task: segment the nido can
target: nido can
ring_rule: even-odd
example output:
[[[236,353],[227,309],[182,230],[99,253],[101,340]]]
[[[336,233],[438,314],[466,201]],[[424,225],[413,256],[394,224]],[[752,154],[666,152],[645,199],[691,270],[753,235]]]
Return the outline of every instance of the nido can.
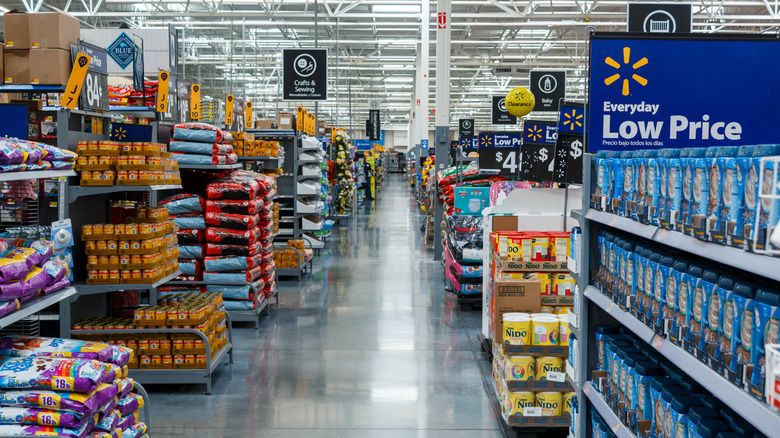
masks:
[[[574,392],[564,392],[563,395],[563,406],[561,414],[566,415],[572,416],[572,404],[574,397],[575,399],[576,393]]]
[[[562,393],[558,392],[536,392],[536,406],[542,409],[542,416],[560,416],[562,411]]]
[[[545,315],[532,317],[531,323],[533,335],[532,341],[532,345],[558,345],[559,339],[559,319],[553,315]]]
[[[533,392],[508,392],[507,397],[508,401],[507,406],[507,412],[508,416],[520,415],[520,416],[524,415],[524,407],[533,407],[535,403],[535,397]]]
[[[531,345],[531,318],[528,314],[520,313],[507,313],[503,315],[504,335],[504,343],[511,345]]]
[[[535,358],[530,356],[509,356],[508,380],[517,380],[522,381],[533,380],[536,378],[535,363]]]
[[[536,380],[547,380],[548,373],[552,372],[556,372],[560,373],[564,372],[564,362],[562,357],[553,357],[550,356],[546,357],[538,357],[536,360]]]

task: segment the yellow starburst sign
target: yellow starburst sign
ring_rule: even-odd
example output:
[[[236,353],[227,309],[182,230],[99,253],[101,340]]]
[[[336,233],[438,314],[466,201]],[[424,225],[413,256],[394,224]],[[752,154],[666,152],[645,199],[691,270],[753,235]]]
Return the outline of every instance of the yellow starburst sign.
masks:
[[[643,57],[634,63],[630,65],[631,51],[630,47],[624,47],[623,50],[623,65],[622,65],[609,56],[605,60],[606,64],[618,70],[624,70],[623,72],[619,71],[605,79],[604,83],[608,86],[622,78],[622,94],[627,97],[630,93],[629,82],[629,77],[642,86],[646,86],[648,82],[645,78],[635,73],[631,72],[640,68],[648,63],[648,59]]]

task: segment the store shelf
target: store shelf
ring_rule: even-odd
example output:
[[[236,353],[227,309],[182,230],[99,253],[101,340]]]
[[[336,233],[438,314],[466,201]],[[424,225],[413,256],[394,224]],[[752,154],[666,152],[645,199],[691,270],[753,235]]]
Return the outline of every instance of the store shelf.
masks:
[[[270,139],[272,140],[277,139],[281,140],[296,136],[294,130],[267,129],[246,129],[246,132],[252,133],[257,137],[261,137],[265,139]]]
[[[650,343],[655,335],[654,331],[629,313],[623,310],[616,304],[603,294],[599,289],[594,286],[588,286],[584,292],[584,296],[589,299],[622,324],[634,333],[645,342]]]
[[[166,384],[189,383],[204,383],[203,380],[212,374],[225,358],[225,357],[232,348],[232,344],[228,342],[214,357],[211,361],[209,368],[197,369],[133,369],[129,370],[129,377],[134,379],[144,384]]]
[[[110,105],[109,110],[113,112],[144,112],[142,111],[154,112],[154,108],[144,107],[146,106],[140,107],[135,107],[115,106],[111,106]]]
[[[123,186],[77,186],[69,186],[69,202],[73,202],[80,197],[112,193],[121,193],[133,191],[156,191],[181,189],[182,185],[141,185],[137,186],[133,185]]]
[[[681,348],[661,337],[654,334],[652,330],[630,314],[622,310],[605,296],[596,287],[590,286],[585,290],[585,296],[607,312],[644,341],[649,344],[689,376],[696,381],[762,432],[770,436],[780,427],[780,415],[772,410],[766,405],[731,383],[722,376]]]
[[[65,111],[69,111],[70,114],[76,115],[80,115],[96,117],[111,117],[110,113],[94,111],[76,109],[70,110],[64,107],[43,107],[42,110],[44,112],[57,112],[61,110]]]
[[[74,286],[78,291],[79,296],[98,294],[116,291],[127,290],[147,290],[156,288],[171,281],[174,278],[182,274],[178,269],[177,271],[153,283],[135,284],[119,284],[97,285],[89,285],[82,283],[74,284]]]
[[[179,163],[179,169],[182,170],[186,169],[191,170],[226,170],[239,169],[243,166],[239,163],[219,165],[203,165],[183,164]]]
[[[630,219],[617,216],[609,213],[593,210],[589,210],[586,216],[589,220],[603,224],[656,242],[673,248],[693,254],[739,269],[780,282],[780,259],[749,252],[741,249],[703,241],[675,231],[671,231],[653,226],[641,224]]]
[[[0,182],[27,180],[53,178],[77,176],[74,170],[45,170],[43,171],[26,171],[18,172],[0,173]]]
[[[50,294],[36,298],[21,305],[20,309],[0,318],[0,329],[4,328],[28,316],[35,314],[46,308],[63,300],[77,294],[77,290],[73,287],[67,287]]]
[[[15,92],[23,92],[27,91],[31,92],[62,91],[64,87],[61,85],[0,85],[0,93]]]
[[[590,401],[593,406],[599,413],[618,438],[636,438],[636,435],[627,428],[618,418],[609,406],[604,398],[594,385],[593,382],[588,381],[583,386],[583,392]],[[583,409],[582,405],[579,409]]]
[[[575,210],[571,210],[570,214],[571,218],[572,218],[578,221],[578,223],[582,224],[583,218],[583,214],[581,209],[577,209]]]
[[[212,285],[241,286],[249,286],[252,288],[253,292],[257,293],[261,289],[259,286],[259,281],[251,282],[223,282],[225,281],[218,282],[196,281],[177,281],[169,281],[166,285],[175,286],[205,285]]]
[[[284,157],[257,156],[240,156],[238,157],[239,161],[254,161],[252,160],[261,161],[275,161],[283,159]]]

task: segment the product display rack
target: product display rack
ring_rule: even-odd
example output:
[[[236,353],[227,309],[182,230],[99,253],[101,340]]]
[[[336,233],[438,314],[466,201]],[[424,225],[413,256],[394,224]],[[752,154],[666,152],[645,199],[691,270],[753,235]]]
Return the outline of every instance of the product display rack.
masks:
[[[206,354],[206,367],[195,369],[131,369],[128,376],[143,384],[206,384],[205,394],[210,395],[212,391],[212,375],[221,362],[228,356],[228,364],[233,364],[232,331],[232,323],[229,314],[226,315],[227,323],[228,343],[213,356]],[[208,337],[200,331],[193,329],[176,329],[170,328],[162,329],[156,328],[154,329],[95,330],[79,330],[79,334],[115,335],[120,334],[158,334],[162,333],[173,334],[181,334],[185,333],[198,335],[204,342],[207,351],[211,351]]]
[[[677,232],[639,223],[627,218],[589,208],[592,190],[595,185],[595,173],[593,156],[587,154],[584,158],[583,181],[582,237],[580,246],[583,250],[577,261],[579,268],[577,321],[582,335],[578,337],[580,360],[575,371],[584,381],[588,378],[596,353],[590,344],[594,337],[594,330],[599,318],[590,318],[594,307],[607,314],[669,360],[690,378],[698,383],[760,431],[771,437],[780,427],[780,414],[771,410],[769,406],[750,395],[689,353],[665,338],[623,309],[590,283],[590,269],[598,260],[598,249],[593,245],[599,228],[604,226],[628,233],[717,262],[777,281],[780,277],[780,260],[730,247],[702,241]],[[595,382],[588,381],[576,390],[580,404],[578,415],[578,430],[574,431],[575,437],[586,437],[589,426],[587,404],[582,402],[587,398],[619,437],[634,437],[633,433],[621,423],[598,391]]]
[[[73,287],[77,287],[79,291],[79,295],[91,295],[112,292],[116,290],[148,290],[155,289],[164,284],[169,283],[172,279],[181,275],[181,271],[177,270],[177,271],[162,278],[152,283],[132,284],[97,284],[91,285],[84,283],[75,283]]]
[[[35,314],[48,307],[64,300],[77,294],[77,290],[71,286],[52,293],[47,295],[41,296],[22,304],[18,310],[0,318],[0,329],[4,328],[31,315]]]
[[[112,186],[86,186],[74,185],[69,187],[69,202],[73,202],[79,198],[79,197],[122,192],[138,191],[149,192],[154,192],[166,190],[172,190],[181,189],[182,185],[144,185]],[[154,203],[156,204],[156,199]]]
[[[226,310],[229,315],[231,321],[240,322],[253,322],[255,328],[258,328],[259,320],[263,310],[267,308],[270,313],[270,302],[273,297],[263,297],[257,304],[253,310]],[[237,286],[250,286],[256,297],[263,292],[258,286],[258,282],[218,282],[220,283],[201,281],[171,281],[166,284],[173,286],[214,285]],[[276,304],[278,309],[279,304],[278,287],[273,291],[276,298]],[[274,280],[278,281],[279,272],[277,267],[277,271]]]
[[[232,170],[239,169],[243,166],[239,163],[233,163],[235,164],[207,165],[181,164],[179,164],[179,170],[210,170],[214,171],[227,170]]]

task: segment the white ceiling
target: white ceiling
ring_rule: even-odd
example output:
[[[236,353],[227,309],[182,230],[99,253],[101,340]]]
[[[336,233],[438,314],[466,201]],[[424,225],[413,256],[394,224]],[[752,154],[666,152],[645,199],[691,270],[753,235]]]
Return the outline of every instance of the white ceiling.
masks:
[[[255,110],[269,117],[275,113],[281,48],[315,46],[315,0],[153,0],[2,0],[2,7],[44,11],[53,8],[67,11],[81,19],[85,26],[116,28],[123,24],[132,27],[165,27],[170,23],[180,28],[180,75],[201,83],[205,93],[221,99],[229,91],[239,95],[244,91],[255,104]],[[491,68],[502,65],[518,65],[528,69],[566,69],[568,98],[583,101],[588,31],[624,31],[626,27],[626,1],[607,0],[452,0],[451,116],[454,125],[458,117],[475,116],[478,130],[490,127],[489,95],[505,93],[516,86],[528,86],[528,74],[511,78],[493,76]],[[319,0],[317,31],[319,46],[329,48],[330,101],[320,104],[320,114],[345,126],[349,122],[351,89],[354,127],[362,127],[367,116],[369,98],[381,99],[383,124],[404,125],[410,117],[416,58],[421,38],[420,0]],[[693,2],[694,32],[776,33],[780,27],[780,0],[703,0]],[[431,54],[430,108],[435,108],[436,1],[432,1],[426,31],[430,32]],[[291,106],[280,101],[281,109]]]

